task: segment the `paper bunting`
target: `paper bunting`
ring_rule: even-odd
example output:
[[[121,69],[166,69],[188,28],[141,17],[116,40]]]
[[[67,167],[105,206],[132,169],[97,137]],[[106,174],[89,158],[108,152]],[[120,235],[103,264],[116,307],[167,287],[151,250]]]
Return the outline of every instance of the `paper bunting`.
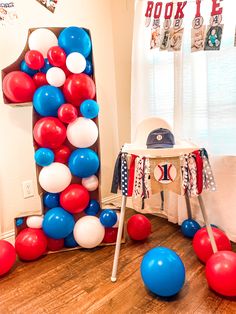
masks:
[[[3,26],[10,25],[8,24],[13,24],[18,18],[18,16],[16,12],[15,4],[12,0],[11,2],[7,1],[0,1],[0,24]]]
[[[46,8],[51,12],[54,13],[56,7],[58,2],[58,0],[35,0],[38,2]]]

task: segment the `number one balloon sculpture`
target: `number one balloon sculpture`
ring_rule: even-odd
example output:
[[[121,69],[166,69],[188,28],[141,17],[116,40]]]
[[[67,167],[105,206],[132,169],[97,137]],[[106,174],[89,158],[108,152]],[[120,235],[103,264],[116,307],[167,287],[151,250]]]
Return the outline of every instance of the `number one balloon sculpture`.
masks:
[[[18,217],[15,221],[17,233],[15,248],[20,258],[24,260],[33,260],[38,258],[48,251],[55,251],[78,247],[93,248],[103,243],[115,243],[117,232],[117,217],[116,212],[109,210],[100,211],[99,174],[100,163],[99,156],[98,131],[98,120],[99,106],[96,101],[96,91],[93,72],[92,45],[89,31],[75,26],[63,29],[54,28],[50,29],[42,28],[30,30],[26,47],[24,51],[16,63],[3,70],[3,90],[5,102],[11,104],[25,105],[29,102],[33,102],[34,112],[33,134],[39,186],[43,199],[44,208],[41,216]]]

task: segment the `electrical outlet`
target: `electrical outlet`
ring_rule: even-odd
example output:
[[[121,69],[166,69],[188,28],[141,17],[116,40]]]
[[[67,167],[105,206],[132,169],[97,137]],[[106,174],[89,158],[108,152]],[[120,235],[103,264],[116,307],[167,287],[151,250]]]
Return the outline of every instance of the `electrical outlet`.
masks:
[[[29,181],[24,181],[22,182],[23,194],[24,198],[26,198],[33,197],[34,195],[34,191],[33,184],[32,180],[27,180]]]

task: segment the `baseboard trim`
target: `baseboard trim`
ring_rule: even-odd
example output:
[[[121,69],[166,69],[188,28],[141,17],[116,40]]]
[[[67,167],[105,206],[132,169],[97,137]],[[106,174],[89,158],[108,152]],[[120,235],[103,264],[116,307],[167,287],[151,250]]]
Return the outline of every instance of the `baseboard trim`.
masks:
[[[13,228],[12,230],[10,230],[6,232],[2,233],[0,238],[3,240],[10,241],[8,242],[14,243],[15,239],[15,233]]]
[[[121,195],[119,195],[115,194],[117,195],[112,195],[102,198],[102,203],[103,205],[115,203],[119,202],[121,199]]]

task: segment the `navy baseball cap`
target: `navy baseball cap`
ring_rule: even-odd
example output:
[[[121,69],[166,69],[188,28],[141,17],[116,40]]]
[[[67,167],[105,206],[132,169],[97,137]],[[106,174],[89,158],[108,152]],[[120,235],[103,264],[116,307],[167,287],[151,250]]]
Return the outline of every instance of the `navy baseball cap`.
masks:
[[[148,136],[146,144],[148,149],[165,148],[171,148],[173,147],[175,143],[174,136],[170,130],[163,128],[159,128],[150,132],[150,133]]]

